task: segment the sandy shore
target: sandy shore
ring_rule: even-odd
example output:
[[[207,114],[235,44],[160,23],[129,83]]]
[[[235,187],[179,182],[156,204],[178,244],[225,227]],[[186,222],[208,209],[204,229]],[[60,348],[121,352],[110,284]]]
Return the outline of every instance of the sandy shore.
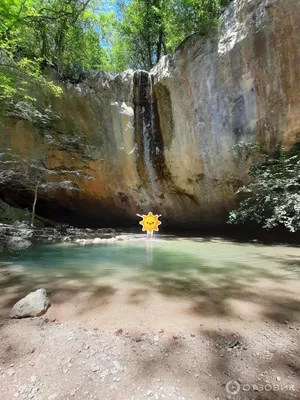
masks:
[[[66,399],[130,400],[149,399],[199,400],[226,399],[241,400],[260,399],[279,400],[300,398],[300,279],[298,267],[299,248],[271,248],[273,259],[282,258],[287,263],[285,268],[270,268],[269,261],[262,267],[254,270],[248,267],[227,270],[222,275],[217,268],[212,268],[207,276],[191,271],[172,273],[126,270],[85,280],[35,274],[19,266],[1,266],[0,284],[0,400],[9,400],[14,398],[43,400]],[[52,305],[44,317],[19,320],[7,320],[12,305],[26,294],[39,287],[46,287]]]

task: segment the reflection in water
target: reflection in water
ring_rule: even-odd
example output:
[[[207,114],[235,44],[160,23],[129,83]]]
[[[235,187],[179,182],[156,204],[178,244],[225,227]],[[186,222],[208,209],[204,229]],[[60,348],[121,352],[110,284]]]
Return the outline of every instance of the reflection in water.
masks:
[[[153,244],[152,235],[151,238],[147,240],[147,265],[149,266],[153,265]]]

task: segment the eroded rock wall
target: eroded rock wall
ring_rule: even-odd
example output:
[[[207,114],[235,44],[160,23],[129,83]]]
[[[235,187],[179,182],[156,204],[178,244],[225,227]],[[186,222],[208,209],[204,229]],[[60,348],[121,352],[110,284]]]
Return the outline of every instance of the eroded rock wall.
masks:
[[[75,192],[55,192],[41,198],[37,206],[38,213],[74,223],[93,226],[130,224],[137,222],[136,214],[151,211],[162,213],[165,222],[176,225],[213,226],[225,223],[229,211],[236,206],[235,190],[245,181],[247,165],[234,157],[231,146],[241,141],[261,140],[271,149],[280,140],[287,148],[300,139],[300,52],[298,44],[300,37],[300,2],[296,0],[236,0],[225,10],[218,33],[208,38],[195,36],[188,38],[173,55],[164,57],[150,74],[142,71],[127,71],[117,77],[101,73],[90,75],[82,84],[65,86],[63,96],[59,99],[44,98],[41,94],[39,101],[52,105],[53,110],[62,117],[55,123],[55,131],[65,138],[65,146],[55,147],[48,138],[52,131],[36,129],[30,123],[16,119],[9,120],[9,128],[1,131],[1,147],[7,146],[26,157],[42,157],[48,168],[65,167],[75,168],[86,162],[95,180],[77,180],[82,190]],[[24,206],[31,202],[30,196],[12,199]],[[1,193],[8,200],[13,197],[12,192]],[[81,145],[80,149],[75,146],[77,138]],[[85,155],[93,160],[83,161]]]

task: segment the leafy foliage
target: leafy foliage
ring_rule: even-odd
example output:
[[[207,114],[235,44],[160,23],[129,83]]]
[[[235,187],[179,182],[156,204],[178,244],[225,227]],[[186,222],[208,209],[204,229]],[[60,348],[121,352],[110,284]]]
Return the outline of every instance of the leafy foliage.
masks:
[[[0,104],[1,110],[14,109],[17,103],[19,108],[24,107],[24,115],[29,105],[33,108],[36,100],[32,93],[37,85],[57,96],[62,92],[61,88],[52,81],[45,78],[43,71],[46,66],[53,68],[60,77],[66,79],[78,80],[86,70],[103,68],[104,51],[101,45],[98,26],[99,19],[96,12],[97,3],[90,0],[2,0],[0,4]]]
[[[205,34],[217,26],[222,6],[229,4],[231,0],[135,0],[129,1],[124,0],[119,2],[121,17],[115,18],[114,27],[115,31],[109,52],[113,60],[114,68],[119,71],[126,63],[129,67],[149,70],[157,63],[162,56],[175,50],[178,45],[188,36],[194,33],[199,32]]]
[[[251,181],[238,190],[236,194],[242,194],[246,197],[240,203],[237,210],[230,212],[229,219],[229,223],[243,223],[247,221],[254,221],[260,224],[265,228],[270,229],[282,224],[287,229],[292,232],[300,230],[300,152],[297,146],[290,151],[285,151],[281,145],[278,145],[275,153],[270,155],[263,151],[261,145],[253,145],[253,149],[260,151],[260,163],[256,165],[251,165],[249,173]]]
[[[221,7],[228,4],[231,0],[63,0],[2,0],[0,6],[0,54],[18,64],[14,68],[24,75],[30,75],[30,79],[41,79],[41,70],[46,66],[54,67],[62,79],[80,80],[88,70],[102,70],[118,72],[129,67],[149,69],[165,54],[175,49],[185,37],[195,32],[206,33],[217,25]],[[2,96],[6,99],[16,96],[16,87],[21,81],[15,82],[15,73],[11,71],[11,64],[10,68],[0,80]]]
[[[14,53],[14,56],[39,61],[43,66],[48,65],[53,66],[64,78],[77,76],[78,70],[97,69],[102,67],[103,50],[100,42],[99,27],[99,19],[97,13],[99,2],[90,0],[12,0],[3,0],[0,10],[2,16],[0,21],[1,25],[2,42],[5,41]]]
[[[217,25],[221,7],[231,0],[54,0],[2,0],[0,4],[0,109],[13,109],[18,103],[18,108],[24,108],[24,115],[29,103],[31,108],[35,107],[34,89],[37,85],[57,96],[61,95],[61,88],[52,81],[46,78],[44,73],[45,67],[54,69],[60,78],[75,81],[81,80],[89,70],[101,70],[119,72],[128,68],[140,68],[148,70],[164,55],[175,49],[185,37],[195,32],[206,33]]]

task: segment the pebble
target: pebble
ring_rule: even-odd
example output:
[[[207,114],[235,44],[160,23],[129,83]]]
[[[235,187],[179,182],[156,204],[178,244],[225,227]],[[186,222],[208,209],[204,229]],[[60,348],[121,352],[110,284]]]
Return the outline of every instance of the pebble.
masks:
[[[276,379],[279,383],[281,381],[281,377],[278,376]]]
[[[99,366],[95,365],[92,365],[91,368],[92,372],[96,372],[99,371]]]
[[[114,360],[113,363],[114,367],[119,370],[121,369],[121,367],[120,363],[116,360]]]
[[[103,371],[100,376],[103,378],[104,378],[109,375],[110,375],[110,371],[107,369]]]
[[[148,390],[146,394],[149,398],[151,396],[153,395],[153,391],[152,390]]]
[[[143,341],[143,336],[141,334],[137,333],[138,334],[134,334],[132,337],[132,340],[136,342],[140,342]]]
[[[234,339],[228,344],[229,348],[232,348],[239,344],[239,343],[238,339]]]
[[[11,375],[12,377],[15,373],[14,369],[10,368],[7,370],[7,375],[11,377]]]
[[[30,380],[31,380],[32,383],[35,383],[37,380],[37,376],[33,376],[35,375],[31,376]]]
[[[117,336],[119,336],[123,334],[123,329],[121,328],[119,329],[115,332],[116,337]]]

